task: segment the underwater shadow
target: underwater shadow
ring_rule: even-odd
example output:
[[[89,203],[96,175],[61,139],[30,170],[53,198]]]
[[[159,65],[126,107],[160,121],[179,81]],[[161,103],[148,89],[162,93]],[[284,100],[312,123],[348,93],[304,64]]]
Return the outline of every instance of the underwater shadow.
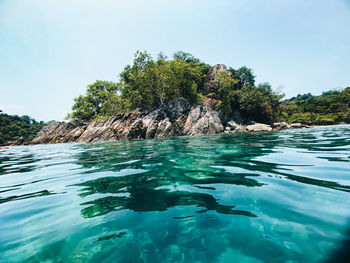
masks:
[[[345,237],[342,242],[341,242],[339,247],[332,252],[331,251],[330,257],[321,263],[348,263],[350,258],[350,230],[349,228],[345,234]]]

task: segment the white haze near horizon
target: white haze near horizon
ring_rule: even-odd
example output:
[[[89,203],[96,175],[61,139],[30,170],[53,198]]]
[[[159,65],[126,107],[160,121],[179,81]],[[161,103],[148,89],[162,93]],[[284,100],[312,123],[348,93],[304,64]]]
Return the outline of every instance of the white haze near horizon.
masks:
[[[308,92],[318,95],[327,90],[350,86],[350,5],[349,0],[312,0],[308,1],[296,0],[221,0],[215,1],[201,0],[150,0],[146,1],[136,0],[125,1],[69,0],[52,1],[48,0],[0,0],[0,109],[9,114],[28,115],[38,120],[62,120],[69,111],[73,103],[73,98],[84,92],[87,85],[97,80],[106,80],[117,81],[118,75],[126,65],[131,63],[135,50],[146,50],[155,57],[161,51],[170,57],[176,51],[180,50],[191,53],[205,62],[212,65],[222,63],[236,68],[244,65],[253,69],[258,83],[268,81],[275,89],[279,89],[289,97]]]

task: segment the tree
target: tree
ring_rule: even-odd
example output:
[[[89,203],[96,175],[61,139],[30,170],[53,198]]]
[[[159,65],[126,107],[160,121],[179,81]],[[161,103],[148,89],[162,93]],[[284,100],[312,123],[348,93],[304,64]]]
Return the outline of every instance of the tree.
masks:
[[[228,70],[232,73],[228,75],[225,71],[220,72],[217,78],[219,90],[219,99],[218,108],[225,114],[229,116],[236,110],[240,112],[246,119],[270,123],[277,118],[279,111],[280,101],[283,95],[280,95],[273,91],[269,83],[265,83],[255,86],[255,77],[250,68],[242,67],[237,70],[231,68]]]
[[[73,111],[67,117],[76,120],[83,120],[88,121],[106,117],[134,110],[138,108],[150,111],[169,101],[184,96],[193,106],[206,98],[202,92],[210,66],[189,53],[181,51],[175,52],[171,60],[161,52],[155,61],[151,55],[146,52],[137,51],[132,64],[126,66],[120,74],[120,81],[116,83],[105,81],[98,81],[88,86],[86,93],[74,99]],[[325,92],[320,96],[314,96],[309,93],[292,98],[281,102],[283,95],[273,91],[269,83],[255,84],[255,78],[253,70],[244,66],[237,69],[229,68],[228,72],[224,70],[217,75],[218,93],[214,97],[218,99],[217,108],[227,117],[231,117],[238,111],[244,120],[251,120],[268,123],[275,121],[298,121],[308,123],[329,123],[350,122],[350,87],[343,90],[333,90]]]
[[[255,84],[255,77],[253,74],[253,70],[244,66],[236,70],[232,68],[231,68],[228,70],[232,73],[232,77],[237,80],[238,80],[238,84],[241,89],[244,86],[254,86]]]
[[[309,93],[303,95],[297,94],[299,95],[283,102],[282,107],[281,120],[292,122],[299,122],[307,124],[334,124],[342,122],[349,123],[350,121],[350,87],[343,90],[331,90],[323,93],[319,96],[314,96]]]
[[[26,115],[22,116],[14,115],[9,115],[2,113],[0,116],[0,145],[4,144],[11,141],[14,141],[22,137],[27,141],[32,140],[42,128],[45,125],[44,122],[38,122],[34,119]]]
[[[244,86],[239,92],[239,107],[242,114],[248,118],[259,122],[270,123],[274,121],[279,113],[280,99],[284,96],[278,94],[272,90],[270,83],[264,83],[257,86],[250,85]]]
[[[111,106],[114,103],[118,103],[117,94],[118,89],[116,83],[107,81],[101,81],[99,80],[94,83],[88,86],[86,93],[74,99],[75,102],[72,108],[72,113],[68,114],[66,118],[69,118],[75,120],[79,120],[90,121],[99,117],[105,116],[109,116],[113,115],[117,113],[118,104]]]
[[[237,87],[236,87],[240,80],[234,79],[230,76],[225,71],[221,71],[218,75],[217,78],[219,90],[219,96],[221,100],[220,100],[218,104],[218,108],[224,113],[229,116],[233,111],[237,105],[238,98],[237,95]]]
[[[164,54],[158,55],[158,60],[154,61],[150,55],[146,52],[137,51],[132,66],[128,65],[120,75],[120,84],[121,99],[127,110],[132,110],[138,108],[149,110],[153,110],[162,104],[170,100],[182,97],[186,98],[191,104],[197,103],[198,99],[198,89],[204,82],[206,72],[209,70],[210,66],[193,57],[190,53],[176,52],[173,60],[168,60]]]

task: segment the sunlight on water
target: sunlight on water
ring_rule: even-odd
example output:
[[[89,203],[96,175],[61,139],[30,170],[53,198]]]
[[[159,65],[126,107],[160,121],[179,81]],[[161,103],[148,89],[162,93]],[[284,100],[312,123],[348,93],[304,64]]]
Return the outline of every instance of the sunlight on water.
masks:
[[[7,150],[0,150],[0,262],[231,262],[332,262],[349,247],[350,199],[350,125],[275,132],[187,137],[181,137],[169,139],[89,144],[62,144],[13,147]]]

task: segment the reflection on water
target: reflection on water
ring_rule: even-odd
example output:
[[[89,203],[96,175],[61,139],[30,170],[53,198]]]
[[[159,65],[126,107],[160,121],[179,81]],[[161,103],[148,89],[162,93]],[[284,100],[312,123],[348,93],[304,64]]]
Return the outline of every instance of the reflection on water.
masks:
[[[0,262],[103,262],[234,262],[332,262],[347,244],[347,226],[350,214],[350,165],[350,126],[339,126],[277,132],[205,136],[124,142],[109,142],[94,144],[68,144],[13,147],[0,153]]]

